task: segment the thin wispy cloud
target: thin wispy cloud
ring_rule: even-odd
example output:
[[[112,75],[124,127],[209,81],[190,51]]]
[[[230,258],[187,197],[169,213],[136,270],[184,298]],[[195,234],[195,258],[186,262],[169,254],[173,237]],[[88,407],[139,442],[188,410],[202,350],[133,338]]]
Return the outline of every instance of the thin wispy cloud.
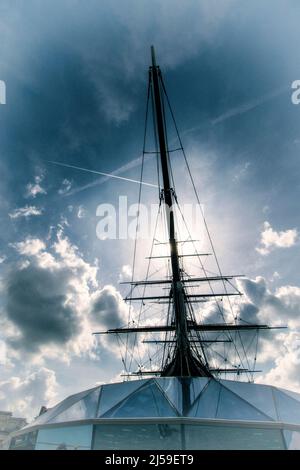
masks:
[[[36,198],[39,194],[43,194],[46,195],[47,193],[45,189],[41,186],[41,184],[44,178],[44,174],[39,174],[41,175],[36,175],[34,179],[34,183],[30,183],[26,185],[26,189],[25,196],[27,198]]]
[[[42,208],[39,208],[35,206],[30,206],[26,205],[25,207],[15,209],[13,212],[9,213],[9,217],[12,219],[16,219],[21,218],[23,217],[28,218],[32,216],[38,216],[42,214],[43,210]]]

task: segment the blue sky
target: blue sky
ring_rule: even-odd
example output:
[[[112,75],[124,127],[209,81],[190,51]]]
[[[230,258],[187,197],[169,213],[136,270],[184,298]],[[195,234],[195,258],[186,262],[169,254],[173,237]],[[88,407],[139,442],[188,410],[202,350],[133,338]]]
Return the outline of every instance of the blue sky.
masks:
[[[136,1],[40,1],[2,1],[0,8],[0,79],[6,82],[6,105],[0,105],[1,183],[0,187],[1,355],[0,406],[31,417],[42,404],[52,403],[70,393],[103,381],[115,380],[122,368],[115,344],[107,343],[95,346],[91,331],[122,319],[126,313],[117,284],[132,261],[133,242],[121,240],[99,240],[96,235],[96,208],[101,203],[117,203],[119,195],[127,195],[130,202],[137,202],[138,185],[120,180],[105,180],[99,175],[50,164],[50,160],[107,173],[126,167],[119,175],[138,180],[140,169],[137,159],[141,156],[150,46],[154,43],[185,147],[223,271],[244,273],[247,277],[244,283],[244,309],[253,307],[258,320],[289,324],[289,332],[277,334],[272,341],[263,340],[261,363],[264,373],[257,379],[300,390],[298,354],[300,291],[299,268],[299,186],[300,107],[291,103],[291,83],[300,78],[297,48],[300,38],[299,21],[300,7],[299,2],[270,0],[247,2],[240,0]],[[179,156],[174,155],[173,165],[178,197],[185,201],[192,196]],[[155,183],[155,163],[149,158],[145,167],[147,181]],[[144,187],[145,202],[156,201],[155,189]]]

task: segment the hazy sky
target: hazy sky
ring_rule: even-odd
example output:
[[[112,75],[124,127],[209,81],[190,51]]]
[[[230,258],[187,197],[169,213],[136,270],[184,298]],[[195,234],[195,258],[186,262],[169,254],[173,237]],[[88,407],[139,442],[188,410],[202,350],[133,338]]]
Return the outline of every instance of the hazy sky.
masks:
[[[112,343],[95,344],[92,331],[124,321],[125,308],[122,304],[118,281],[127,277],[132,260],[133,244],[125,240],[98,240],[96,208],[101,203],[117,203],[119,195],[128,195],[130,202],[137,202],[138,186],[133,183],[47,163],[53,161],[106,173],[115,172],[124,178],[139,179],[150,49],[154,43],[185,147],[223,271],[245,274],[243,309],[258,320],[289,325],[289,330],[262,342],[260,365],[264,371],[257,380],[300,391],[300,312],[299,245],[300,107],[291,103],[291,83],[300,78],[298,45],[300,41],[300,3],[295,0],[263,0],[247,2],[242,0],[108,0],[42,0],[2,0],[0,6],[0,79],[6,82],[6,105],[0,105],[0,218],[1,224],[0,257],[1,280],[0,379],[0,409],[12,409],[17,415],[35,416],[41,405],[55,402],[67,395],[101,382],[116,380],[123,367],[116,348]],[[172,154],[178,198],[186,201],[192,193],[178,155]],[[145,164],[145,180],[155,184],[155,161],[150,157]],[[155,188],[144,187],[145,202],[157,200]]]

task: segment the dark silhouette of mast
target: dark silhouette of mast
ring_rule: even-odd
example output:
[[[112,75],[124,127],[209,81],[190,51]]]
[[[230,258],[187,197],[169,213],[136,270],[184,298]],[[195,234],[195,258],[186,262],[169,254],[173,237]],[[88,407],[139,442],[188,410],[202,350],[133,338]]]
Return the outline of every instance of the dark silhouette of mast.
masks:
[[[161,375],[170,376],[190,376],[194,375],[207,376],[211,375],[204,365],[199,362],[193,355],[190,346],[188,335],[184,287],[181,281],[182,274],[180,269],[177,244],[176,240],[173,207],[175,194],[173,189],[170,184],[170,176],[168,159],[169,157],[167,148],[162,104],[160,88],[160,70],[156,63],[154,47],[151,45],[152,65],[150,68],[150,77],[154,98],[157,133],[159,145],[163,182],[163,196],[167,221],[172,274],[172,280],[171,295],[173,298],[175,318],[176,334],[176,345],[173,358],[164,368]]]

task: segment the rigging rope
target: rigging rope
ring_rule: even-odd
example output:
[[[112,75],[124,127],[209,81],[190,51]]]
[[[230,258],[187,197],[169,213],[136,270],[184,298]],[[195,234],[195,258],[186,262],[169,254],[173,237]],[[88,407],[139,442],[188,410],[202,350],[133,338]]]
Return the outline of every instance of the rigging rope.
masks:
[[[144,167],[144,163],[145,153],[144,154],[146,143],[147,128],[148,118],[149,100],[150,92],[150,81],[149,79],[147,94],[146,112],[145,119],[144,131],[143,146],[142,163],[141,167],[140,180],[138,198],[138,209],[136,226],[134,247],[132,272],[131,281],[133,282],[135,271],[135,264],[137,248],[137,238],[139,226],[140,206],[141,199],[142,185]],[[130,325],[132,309],[132,304],[131,300],[129,305],[128,320],[128,328]],[[129,335],[127,335],[126,339],[125,362],[127,361],[128,343]]]
[[[140,208],[145,155],[151,153],[156,154],[156,159],[159,199],[159,205],[150,252],[145,281],[149,280],[150,265],[158,222],[161,211],[162,196],[160,180],[160,174],[159,155],[157,138],[154,99],[151,77],[149,75],[143,146],[143,152],[138,199],[138,207],[136,229],[136,234],[134,246],[133,261],[131,281],[132,285],[130,295],[137,286],[133,284],[135,273],[137,250],[137,238],[140,220]],[[171,150],[167,150],[167,157],[169,165],[172,184],[172,189],[175,201],[199,261],[202,270],[206,278],[210,289],[213,295],[215,294],[212,284],[208,278],[208,271],[205,267],[200,256],[189,231],[187,224],[177,200],[175,189],[175,184],[170,156],[170,152],[181,151],[186,165],[196,199],[200,209],[204,225],[222,283],[231,313],[236,324],[237,316],[234,314],[233,307],[228,294],[227,286],[223,277],[219,262],[204,214],[194,180],[181,139],[175,118],[166,90],[161,74],[159,74],[159,85],[162,90],[163,125],[165,130],[166,145],[168,149],[168,141],[167,126],[165,108],[165,99],[171,115],[180,147]],[[239,339],[241,343],[244,356],[249,370],[251,370],[246,349],[239,331],[235,332],[233,335],[228,331],[219,334],[224,334],[230,341],[229,351],[227,356],[224,342],[224,357],[210,346],[211,350],[209,354],[213,353],[221,357],[224,361],[226,366],[232,362],[228,360],[232,344],[234,348],[235,359],[237,355],[240,362],[238,366],[233,366],[238,368],[243,366],[243,360],[237,347],[236,340]],[[134,352],[137,341],[137,333],[135,333],[133,346],[129,354],[129,371],[131,368],[133,360],[137,363],[140,371],[148,363],[152,364],[153,359],[160,353],[161,349],[157,347],[156,352],[151,358],[148,346],[148,360],[142,363],[139,347],[138,354],[139,362],[134,357]],[[150,98],[152,103],[155,152],[146,151],[146,143],[148,122],[149,104]],[[175,347],[171,343],[167,341],[171,336],[172,332],[166,332],[164,336],[166,341],[163,347],[162,366],[170,359],[172,349]],[[197,331],[196,336],[200,343],[204,363],[208,364],[208,360],[206,356],[207,351],[201,342],[204,334]],[[191,321],[196,321],[192,302],[187,301],[187,309]],[[127,334],[126,341],[125,356],[122,360],[127,371],[128,348],[129,334]],[[128,327],[135,322],[132,318],[132,300],[130,300],[128,316]],[[141,300],[137,321],[139,325],[142,313],[145,313],[144,304]],[[172,300],[170,296],[167,317],[167,325],[170,320],[170,315],[175,313],[171,310]],[[227,323],[223,311],[217,299],[216,304],[220,314],[225,324]],[[198,358],[201,358],[199,351],[194,340],[191,337],[192,348],[197,354]],[[146,288],[146,283],[142,290],[142,297],[144,297]],[[254,368],[256,363],[257,343],[254,361]],[[166,261],[168,268],[170,265],[170,260]],[[228,283],[238,290],[231,282]],[[193,287],[189,286],[193,291]],[[177,222],[177,229],[179,225]]]
[[[192,185],[196,199],[200,209],[202,216],[205,228],[209,241],[216,263],[218,270],[220,276],[222,277],[222,273],[218,258],[216,253],[210,232],[205,218],[196,187],[190,168],[185,151],[183,146],[178,127],[176,122],[174,113],[172,108],[170,102],[163,80],[161,73],[159,76],[162,88],[168,104],[168,106],[173,122],[177,136],[185,162]],[[241,342],[243,351],[249,369],[250,369],[250,365],[242,340]],[[232,304],[228,296],[228,303],[233,317],[236,323],[235,316],[233,312]],[[228,293],[225,281],[222,279],[223,286],[226,294]],[[241,341],[240,331],[237,333]]]

